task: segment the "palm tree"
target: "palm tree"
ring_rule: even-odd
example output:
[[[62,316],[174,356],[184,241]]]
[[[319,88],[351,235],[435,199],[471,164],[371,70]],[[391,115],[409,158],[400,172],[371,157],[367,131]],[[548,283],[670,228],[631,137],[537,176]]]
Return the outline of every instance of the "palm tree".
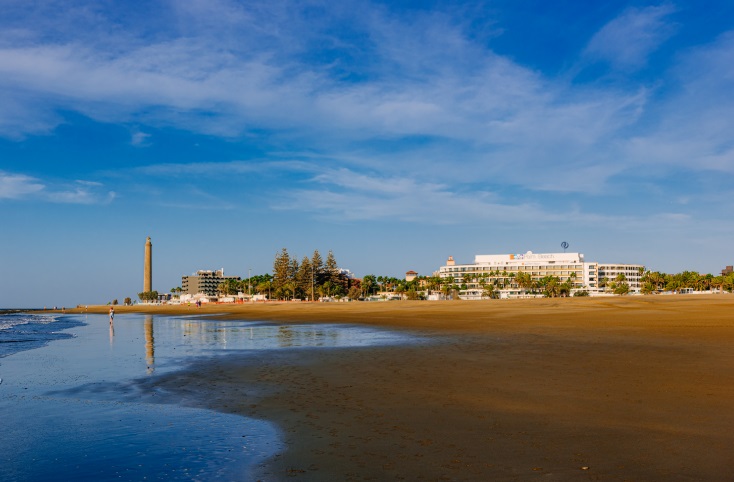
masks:
[[[717,276],[713,277],[711,282],[713,286],[717,287],[719,291],[719,293],[723,293],[725,281],[723,275],[719,275],[721,276]]]
[[[261,282],[256,286],[256,290],[261,294],[268,293],[268,299],[272,299],[271,296],[271,292],[273,284],[271,280],[266,280]]]
[[[364,291],[365,297],[370,296],[374,287],[376,283],[377,279],[374,275],[365,275],[361,285]]]
[[[452,287],[449,283],[445,283],[440,287],[440,291],[443,293],[446,298],[448,298],[448,296],[451,291]]]
[[[722,290],[726,290],[731,293],[734,289],[734,274],[729,274],[725,276],[721,276],[723,277]]]
[[[334,284],[330,281],[326,281],[325,283],[321,285],[319,290],[322,297],[323,296],[329,297],[333,294],[334,288]]]
[[[288,280],[283,286],[284,293],[286,298],[294,299],[296,298],[297,282],[294,280]]]
[[[712,286],[713,275],[712,274],[708,274],[703,277],[702,282],[703,289],[707,291],[710,291]]]
[[[519,287],[527,291],[533,288],[533,282],[532,277],[529,273],[525,272],[520,272],[516,275],[515,280]]]
[[[615,284],[614,293],[618,295],[626,295],[629,291],[630,288],[628,283],[626,281],[622,281]]]
[[[378,286],[381,291],[384,291],[384,276],[381,275],[376,278],[378,285]]]
[[[551,275],[548,275],[540,280],[539,286],[542,290],[544,295],[549,298],[558,297],[560,293],[560,287],[559,278]]]
[[[642,294],[646,294],[645,295],[653,293],[655,291],[655,287],[651,282],[647,281],[642,284],[641,290]]]
[[[607,277],[604,277],[600,279],[598,283],[598,287],[603,289],[606,293],[607,290],[607,287],[609,284],[610,283]]]
[[[564,297],[569,297],[574,287],[574,283],[572,281],[570,276],[569,279],[561,284],[559,288],[559,296]]]
[[[665,290],[668,291],[678,291],[682,286],[680,279],[676,277],[670,276],[665,286]]]
[[[483,287],[482,296],[485,297],[485,296],[491,299],[496,297],[496,293],[495,286],[491,283],[484,283]]]
[[[402,299],[404,293],[407,291],[406,288],[405,284],[401,283],[399,283],[396,287],[395,289],[395,293],[399,295],[400,295],[401,299]]]

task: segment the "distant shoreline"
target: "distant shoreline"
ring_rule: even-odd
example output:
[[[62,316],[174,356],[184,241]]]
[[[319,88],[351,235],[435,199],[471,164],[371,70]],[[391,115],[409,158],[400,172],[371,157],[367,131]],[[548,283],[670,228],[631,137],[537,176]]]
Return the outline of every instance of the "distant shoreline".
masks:
[[[45,312],[43,311],[50,312],[54,312],[54,310],[45,310],[42,308],[0,308],[0,315],[10,313],[28,313]]]
[[[464,329],[475,330],[481,327],[482,321],[513,318],[524,319],[528,313],[543,313],[556,317],[561,315],[576,316],[588,310],[598,311],[613,308],[624,308],[628,309],[658,307],[664,310],[707,305],[722,303],[734,306],[734,296],[727,294],[688,295],[663,295],[566,298],[553,298],[465,301],[398,301],[331,303],[307,302],[291,302],[219,303],[203,304],[200,309],[193,305],[178,305],[166,304],[156,305],[138,304],[130,306],[118,305],[114,306],[116,314],[137,313],[168,315],[191,315],[202,314],[228,319],[261,320],[292,322],[347,322],[391,327]],[[90,305],[86,308],[66,308],[65,313],[108,313],[110,305]],[[46,310],[50,312],[61,312],[61,310]]]

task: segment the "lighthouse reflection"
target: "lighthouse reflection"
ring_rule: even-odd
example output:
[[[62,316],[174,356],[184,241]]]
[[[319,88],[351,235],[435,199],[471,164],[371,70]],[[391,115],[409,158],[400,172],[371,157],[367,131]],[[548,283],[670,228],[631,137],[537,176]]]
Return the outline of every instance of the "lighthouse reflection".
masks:
[[[154,340],[153,315],[145,315],[144,324],[145,342],[145,346],[147,369],[147,374],[152,374],[155,369],[155,351]]]

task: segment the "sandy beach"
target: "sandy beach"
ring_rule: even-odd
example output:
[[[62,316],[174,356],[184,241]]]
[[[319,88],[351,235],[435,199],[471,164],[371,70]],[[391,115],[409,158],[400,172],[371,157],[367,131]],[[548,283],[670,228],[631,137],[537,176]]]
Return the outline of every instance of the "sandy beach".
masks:
[[[734,458],[734,306],[733,295],[707,295],[535,300],[498,300],[478,302],[286,303],[236,305],[117,307],[116,312],[141,311],[163,315],[202,313],[232,319],[288,322],[365,324],[414,333],[423,341],[405,346],[290,350],[256,358],[235,354],[197,362],[186,370],[149,379],[145,382],[175,393],[195,394],[202,407],[273,421],[281,428],[286,448],[260,467],[261,480],[515,480],[734,480],[731,463]],[[89,307],[89,312],[106,312],[107,307]]]

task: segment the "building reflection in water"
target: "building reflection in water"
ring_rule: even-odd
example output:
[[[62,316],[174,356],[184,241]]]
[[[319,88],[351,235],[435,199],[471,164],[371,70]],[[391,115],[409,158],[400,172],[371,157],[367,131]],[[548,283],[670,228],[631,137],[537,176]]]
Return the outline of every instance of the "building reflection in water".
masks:
[[[145,341],[145,346],[147,369],[147,374],[152,374],[155,369],[155,351],[154,340],[153,315],[145,315],[144,325]]]
[[[323,327],[282,325],[278,326],[269,325],[251,326],[246,326],[244,322],[224,322],[195,320],[195,321],[184,320],[180,325],[182,333],[181,343],[186,346],[204,346],[211,347],[215,346],[225,349],[262,349],[278,347],[283,348],[306,346],[314,347],[329,346],[338,346],[344,343],[350,343],[353,337],[348,332],[341,328],[335,327]],[[166,323],[165,317],[157,321],[161,329],[160,323]]]
[[[278,332],[277,336],[281,347],[289,347],[293,345],[293,336],[294,334],[292,329],[288,326],[281,326],[278,328]]]
[[[189,354],[212,355],[211,350],[267,350],[280,348],[370,346],[380,344],[393,343],[405,337],[399,334],[357,327],[338,325],[310,325],[306,324],[284,325],[232,320],[203,319],[192,317],[178,318],[163,316],[144,315],[145,356],[148,374],[159,373],[172,349],[176,355]],[[159,356],[156,368],[155,355]],[[156,353],[155,341],[159,345]]]

